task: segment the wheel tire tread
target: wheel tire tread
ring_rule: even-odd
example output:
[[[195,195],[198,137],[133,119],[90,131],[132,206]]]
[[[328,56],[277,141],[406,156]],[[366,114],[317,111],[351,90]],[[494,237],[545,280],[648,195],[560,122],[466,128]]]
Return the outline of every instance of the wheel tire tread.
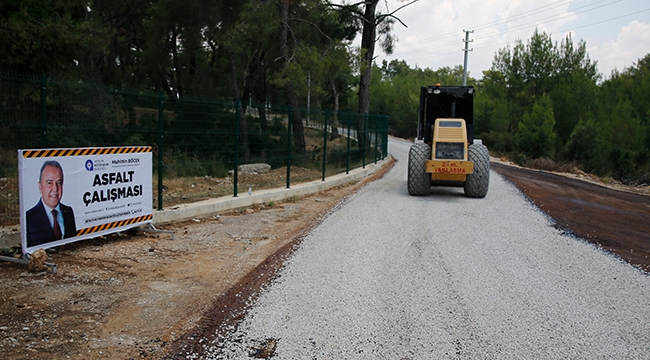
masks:
[[[483,198],[486,196],[489,189],[490,166],[489,157],[489,152],[486,146],[481,144],[471,144],[468,149],[468,159],[474,162],[474,169],[473,173],[468,175],[464,185],[464,189],[466,196],[474,198]]]
[[[407,184],[409,194],[416,196],[424,196],[429,194],[431,185],[431,178],[429,173],[426,173],[426,163],[431,157],[431,147],[424,143],[414,143],[409,150],[408,167],[408,175]]]

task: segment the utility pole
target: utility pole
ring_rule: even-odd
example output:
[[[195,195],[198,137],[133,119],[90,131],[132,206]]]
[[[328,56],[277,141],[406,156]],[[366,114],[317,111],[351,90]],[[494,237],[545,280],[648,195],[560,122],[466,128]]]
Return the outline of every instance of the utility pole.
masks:
[[[475,32],[472,30],[467,30],[465,29],[463,30],[466,34],[465,40],[463,40],[465,43],[465,49],[463,49],[464,53],[464,67],[463,82],[462,86],[466,86],[467,80],[467,70],[468,56],[468,52],[474,50],[468,48],[470,42],[473,42],[473,39],[469,41],[469,34]]]

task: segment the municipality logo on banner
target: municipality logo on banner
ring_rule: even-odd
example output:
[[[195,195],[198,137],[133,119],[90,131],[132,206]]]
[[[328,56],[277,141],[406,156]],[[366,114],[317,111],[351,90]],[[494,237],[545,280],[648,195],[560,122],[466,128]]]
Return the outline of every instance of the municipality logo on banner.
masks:
[[[62,245],[74,241],[91,238],[141,225],[152,221],[152,158],[151,147],[126,147],[122,148],[98,148],[19,150],[20,203],[21,207],[21,235],[24,253],[30,253],[38,249]]]

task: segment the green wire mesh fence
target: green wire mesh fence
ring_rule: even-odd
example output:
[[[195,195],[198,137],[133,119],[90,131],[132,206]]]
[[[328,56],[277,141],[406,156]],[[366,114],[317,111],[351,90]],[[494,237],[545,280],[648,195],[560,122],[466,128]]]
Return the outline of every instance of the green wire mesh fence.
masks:
[[[240,171],[240,165],[261,163],[270,165],[271,171],[263,180],[255,180],[256,190],[321,179],[378,161],[387,156],[388,116],[382,115],[300,109],[298,118],[291,107],[268,104],[241,103],[231,100],[189,98],[171,99],[162,93],[155,94],[111,89],[95,85],[49,79],[45,77],[0,72],[0,208],[0,225],[14,225],[19,223],[18,149],[135,146],[153,146],[153,206],[158,210],[181,203],[229,195],[236,196],[250,186],[252,175]]]

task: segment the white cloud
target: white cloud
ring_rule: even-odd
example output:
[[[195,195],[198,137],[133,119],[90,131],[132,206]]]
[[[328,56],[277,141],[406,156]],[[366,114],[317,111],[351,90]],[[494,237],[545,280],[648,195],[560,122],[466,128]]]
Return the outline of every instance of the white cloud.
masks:
[[[616,69],[621,72],[626,68],[633,66],[636,62],[650,52],[650,24],[641,22],[635,20],[622,28],[614,40],[606,40],[600,45],[595,45],[589,49],[590,57],[598,60],[598,69],[608,78],[611,74],[612,70]]]
[[[399,39],[394,54],[388,57],[378,53],[379,59],[395,59],[406,60],[409,65],[437,69],[445,66],[452,67],[463,64],[464,30],[476,30],[470,37],[473,41],[469,46],[475,49],[469,53],[469,71],[473,77],[482,77],[481,71],[489,69],[495,53],[498,49],[511,45],[518,39],[526,40],[531,36],[536,26],[539,31],[552,32],[557,30],[559,26],[575,18],[574,14],[567,12],[568,1],[561,6],[547,6],[535,0],[502,1],[496,0],[476,1],[462,0],[420,1],[399,11],[396,15],[407,24],[408,29],[396,23],[395,32]],[[393,0],[389,6],[398,4]],[[550,19],[542,22],[538,19]]]

